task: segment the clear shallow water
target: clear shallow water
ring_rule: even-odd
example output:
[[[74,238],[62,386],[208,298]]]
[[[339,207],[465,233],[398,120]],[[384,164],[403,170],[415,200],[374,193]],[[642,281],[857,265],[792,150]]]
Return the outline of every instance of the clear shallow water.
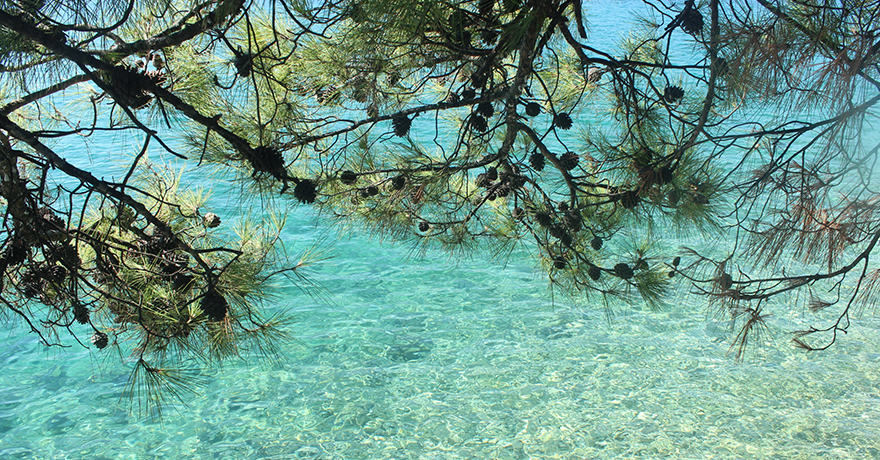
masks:
[[[116,356],[79,349],[46,349],[19,328],[5,333],[0,362],[0,459],[60,458],[119,459],[167,458],[218,459],[535,459],[635,458],[880,459],[880,320],[864,317],[828,353],[806,354],[791,348],[786,331],[816,323],[801,311],[774,318],[772,334],[739,365],[726,355],[730,338],[724,324],[706,318],[703,300],[682,295],[658,313],[635,306],[614,305],[615,320],[608,323],[600,299],[551,302],[545,285],[529,259],[513,259],[505,266],[486,262],[485,254],[456,264],[434,251],[420,258],[401,245],[381,244],[356,234],[334,245],[336,257],[315,270],[316,277],[333,295],[329,302],[313,299],[293,287],[282,287],[277,307],[291,309],[300,319],[290,332],[300,341],[287,346],[279,364],[244,361],[203,372],[209,384],[183,407],[167,410],[162,422],[145,422],[129,414],[121,395],[128,376]],[[284,236],[295,254],[323,233],[303,208],[294,211]],[[594,36],[618,39],[623,21],[594,21]],[[233,198],[242,190],[214,194],[221,206],[213,208],[225,216],[241,204]],[[625,9],[626,2],[609,2],[607,7]]]
[[[204,372],[210,383],[184,407],[167,410],[162,422],[144,422],[129,414],[119,399],[128,375],[115,364],[117,358],[80,350],[44,349],[30,335],[10,333],[0,355],[0,458],[205,458],[383,459],[670,458],[880,459],[880,349],[880,323],[866,318],[831,351],[821,354],[802,354],[785,343],[790,337],[779,329],[741,365],[725,356],[729,342],[723,325],[707,320],[700,300],[683,298],[659,312],[617,305],[614,323],[607,322],[598,300],[575,305],[560,298],[551,304],[544,282],[528,262],[513,260],[504,268],[478,260],[450,263],[441,253],[414,257],[406,247],[378,243],[357,235],[336,245],[336,257],[317,270],[317,279],[334,294],[331,303],[313,299],[290,286],[278,302],[298,314],[292,334],[302,342],[286,347],[282,363],[233,362],[221,369]],[[291,224],[290,235],[315,235],[319,231],[307,220]],[[797,315],[776,319],[779,327],[802,319]]]

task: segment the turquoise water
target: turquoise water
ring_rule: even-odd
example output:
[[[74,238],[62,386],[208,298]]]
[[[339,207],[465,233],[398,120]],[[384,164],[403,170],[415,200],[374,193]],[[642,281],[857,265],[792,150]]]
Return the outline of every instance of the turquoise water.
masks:
[[[726,355],[730,339],[723,325],[706,318],[702,300],[682,297],[660,312],[617,305],[615,320],[609,324],[598,301],[575,304],[559,298],[550,302],[545,283],[526,259],[513,259],[504,267],[477,260],[454,263],[437,253],[415,256],[407,247],[373,241],[359,234],[335,244],[336,257],[315,269],[316,279],[334,294],[329,301],[316,300],[293,287],[283,288],[279,306],[291,308],[299,319],[291,331],[300,342],[286,346],[282,362],[272,365],[248,359],[202,373],[209,384],[183,406],[167,410],[162,421],[145,422],[130,414],[120,396],[128,374],[113,357],[78,349],[44,349],[31,334],[9,333],[0,356],[0,458],[194,458],[389,459],[664,458],[857,459],[880,458],[876,434],[880,433],[880,323],[866,317],[832,350],[817,355],[795,351],[782,328],[803,320],[799,312],[777,321],[766,341],[740,365]],[[302,243],[321,233],[306,212],[287,231]]]
[[[280,286],[275,308],[288,308],[298,319],[289,332],[297,340],[285,346],[279,363],[267,363],[252,357],[202,372],[206,387],[166,412],[162,421],[145,421],[130,413],[122,394],[129,374],[117,355],[74,348],[44,348],[21,327],[6,331],[0,354],[0,459],[146,459],[579,459],[644,458],[867,459],[880,457],[880,323],[869,309],[828,352],[808,354],[791,347],[789,331],[819,323],[800,308],[772,318],[769,332],[741,364],[727,354],[732,338],[726,325],[708,316],[704,299],[681,293],[659,312],[637,305],[613,304],[614,319],[608,322],[601,299],[551,298],[539,269],[527,254],[516,254],[505,264],[489,262],[488,254],[475,254],[473,259],[451,260],[441,252],[414,253],[410,247],[354,234],[339,238],[332,246],[335,257],[314,268],[314,278],[333,295],[313,298],[294,286]],[[326,235],[327,224],[302,206],[292,211],[284,241],[294,254]],[[594,36],[617,40],[621,22],[607,21],[593,25]],[[238,205],[234,191],[214,197],[224,216]],[[697,248],[713,247],[716,241],[701,241]]]

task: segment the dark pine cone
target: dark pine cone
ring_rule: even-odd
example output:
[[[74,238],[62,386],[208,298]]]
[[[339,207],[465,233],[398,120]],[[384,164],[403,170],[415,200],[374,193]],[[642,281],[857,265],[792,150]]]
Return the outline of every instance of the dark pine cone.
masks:
[[[476,92],[472,89],[466,89],[462,91],[461,95],[461,99],[464,100],[468,100],[472,99],[476,97]]]
[[[378,187],[374,186],[375,185],[370,185],[360,191],[360,196],[363,198],[368,198],[373,196],[378,195],[379,191]]]
[[[312,203],[315,201],[317,192],[315,183],[308,179],[304,179],[299,182],[294,189],[294,196],[302,203]]]
[[[526,115],[533,117],[539,115],[541,112],[541,105],[535,102],[529,102],[531,103],[526,104],[525,111]]]
[[[684,96],[684,92],[682,88],[678,86],[667,86],[664,90],[663,98],[668,104],[673,104],[680,100]]]
[[[419,231],[424,232],[426,232],[432,227],[426,222],[423,221],[419,223],[418,227]]]
[[[499,34],[498,32],[492,29],[482,29],[480,32],[480,38],[485,44],[489,45],[493,45],[497,41]]]
[[[406,178],[403,176],[395,176],[391,181],[391,185],[393,190],[402,190],[406,183]]]
[[[568,210],[565,214],[563,218],[563,223],[570,229],[575,232],[581,231],[582,226],[582,219],[580,215],[577,211],[573,210]]]
[[[494,108],[491,102],[483,102],[478,105],[476,111],[481,115],[486,118],[491,118],[494,114]]]
[[[183,273],[178,273],[172,277],[172,286],[174,290],[179,291],[184,289],[188,287],[195,280],[194,276],[189,274]]]
[[[486,173],[480,173],[476,178],[476,182],[477,186],[483,188],[487,188],[492,185],[492,181],[488,176]]]
[[[59,284],[64,281],[69,271],[62,266],[53,264],[47,266],[42,269],[43,277],[48,281],[55,284]]]
[[[44,228],[54,230],[62,230],[66,229],[66,227],[63,220],[55,214],[52,210],[47,207],[41,207],[38,211],[39,215],[43,222],[45,226]]]
[[[602,238],[598,237],[594,237],[591,241],[591,247],[595,250],[599,250],[603,247],[603,242]]]
[[[617,263],[614,268],[614,274],[620,278],[626,280],[628,280],[633,277],[634,273],[632,269],[625,263]]]
[[[562,239],[564,235],[568,235],[566,229],[563,225],[557,224],[548,227],[548,233],[555,238]]]
[[[253,152],[247,159],[256,173],[266,172],[277,179],[281,180],[287,177],[286,171],[284,167],[284,160],[282,154],[277,150],[268,146],[261,146],[253,150]]]
[[[253,56],[249,54],[244,53],[242,54],[237,54],[233,62],[239,76],[246,78],[249,76],[252,70],[253,62]]]
[[[553,222],[552,218],[548,212],[540,211],[535,213],[534,217],[536,222],[541,226],[547,228],[552,226]]]
[[[674,176],[674,172],[671,166],[662,166],[656,175],[656,182],[660,185],[664,185],[669,183],[673,181]]]
[[[351,185],[356,182],[358,177],[356,173],[348,170],[344,170],[346,171],[342,171],[339,177],[341,182],[346,185]]]
[[[30,267],[23,272],[19,285],[19,286],[23,295],[28,298],[35,298],[39,296],[42,291],[44,282],[42,275],[42,271],[40,268]]]
[[[515,219],[519,220],[520,219],[524,216],[524,212],[523,208],[517,207],[515,207],[512,212],[512,215]]]
[[[588,274],[591,279],[595,281],[599,280],[601,275],[601,271],[598,267],[594,265],[590,265],[588,269]]]
[[[226,317],[228,309],[228,303],[226,299],[213,288],[209,288],[201,300],[200,306],[202,310],[211,321],[221,321]]]
[[[483,116],[476,114],[471,116],[470,123],[474,130],[480,132],[484,132],[488,130],[488,125],[486,120]]]
[[[498,177],[498,173],[497,168],[493,167],[489,167],[486,172],[486,177],[491,181],[495,181]]]
[[[566,152],[561,156],[559,160],[562,167],[567,170],[571,170],[575,168],[578,164],[579,159],[578,155],[572,152]]]
[[[45,246],[43,251],[47,261],[52,262],[59,262],[69,268],[74,268],[80,266],[80,260],[78,252],[72,245],[66,243],[59,245],[49,245]]]
[[[178,273],[189,265],[189,255],[185,253],[176,251],[164,251],[162,254],[162,260],[160,265],[163,272],[167,275],[173,275]]]
[[[411,120],[407,116],[403,115],[397,115],[392,118],[392,125],[395,135],[402,137],[407,136],[411,126]]]
[[[8,239],[7,246],[3,249],[2,258],[5,259],[6,263],[10,266],[18,265],[26,260],[29,254],[29,249],[21,239],[16,237]]]
[[[561,129],[566,130],[572,128],[572,120],[568,113],[562,112],[554,116],[553,122],[555,126]]]
[[[556,257],[558,258],[554,258],[553,263],[555,269],[561,270],[567,267],[567,263],[565,259],[561,257]]]
[[[694,6],[686,6],[684,10],[680,13],[681,25],[682,29],[688,34],[695,35],[701,32],[704,25],[703,16]]]
[[[542,154],[538,153],[534,153],[529,157],[529,161],[530,165],[534,170],[539,171],[543,170],[546,160]]]
[[[526,184],[526,177],[519,175],[508,175],[501,178],[508,184],[511,189],[518,189],[522,187]]]
[[[153,255],[158,255],[163,251],[171,248],[172,244],[172,238],[167,236],[159,235],[155,235],[146,240],[138,240],[141,244],[141,250],[145,253]]]
[[[631,190],[624,193],[621,199],[621,203],[625,209],[633,209],[640,203],[640,199],[636,190]]]
[[[107,334],[100,332],[95,332],[91,338],[91,342],[99,349],[103,349],[107,346],[109,342]]]
[[[81,324],[87,324],[89,321],[90,313],[87,307],[78,301],[74,301],[72,306],[74,319]]]

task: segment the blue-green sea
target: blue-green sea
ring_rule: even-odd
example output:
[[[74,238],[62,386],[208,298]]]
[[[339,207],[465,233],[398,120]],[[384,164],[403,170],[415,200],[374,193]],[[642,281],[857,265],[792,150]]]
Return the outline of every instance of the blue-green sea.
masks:
[[[269,308],[287,309],[296,319],[276,363],[248,356],[200,372],[206,386],[167,409],[161,419],[143,420],[122,396],[130,372],[112,346],[103,351],[42,346],[21,324],[4,327],[0,359],[0,459],[611,459],[880,459],[880,322],[869,307],[830,351],[808,354],[791,346],[791,331],[817,323],[811,313],[800,308],[775,308],[768,332],[739,363],[729,353],[732,336],[727,323],[709,314],[705,299],[680,290],[658,311],[640,304],[611,303],[611,320],[600,297],[574,299],[551,294],[535,260],[522,250],[499,262],[488,251],[457,259],[431,249],[421,253],[409,244],[376,239],[361,231],[334,232],[328,219],[303,206],[291,208],[283,239],[292,256],[321,240],[333,255],[310,271],[321,292],[280,283]],[[226,217],[241,205],[240,190],[232,186],[216,191],[211,203]],[[617,40],[622,21],[594,23],[594,36]],[[78,159],[80,164],[102,163],[99,141],[94,150]],[[691,240],[697,249],[718,246],[719,240]]]
[[[803,311],[773,320],[770,335],[740,364],[727,355],[730,336],[725,324],[706,317],[705,301],[683,295],[658,312],[636,305],[614,305],[616,315],[610,323],[599,300],[575,302],[559,297],[551,301],[546,284],[528,258],[513,256],[505,266],[488,262],[486,257],[454,262],[441,253],[414,254],[408,246],[372,240],[358,233],[334,243],[335,257],[314,268],[314,278],[333,294],[327,299],[312,297],[293,286],[279,286],[278,306],[289,308],[299,320],[290,329],[297,341],[283,347],[282,361],[274,364],[249,358],[202,372],[208,384],[184,406],[167,409],[161,421],[140,421],[121,396],[128,375],[116,355],[106,356],[77,347],[45,349],[31,333],[7,332],[0,357],[0,458],[115,459],[169,458],[216,459],[518,459],[653,458],[857,459],[880,458],[880,322],[866,314],[832,350],[811,355],[792,348],[785,327],[808,319]],[[307,211],[297,211],[286,233],[293,248],[325,233],[323,222]]]

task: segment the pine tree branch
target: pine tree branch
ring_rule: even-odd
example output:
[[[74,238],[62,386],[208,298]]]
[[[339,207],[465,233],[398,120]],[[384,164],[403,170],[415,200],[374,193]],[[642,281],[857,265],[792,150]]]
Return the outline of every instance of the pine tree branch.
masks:
[[[82,74],[67,79],[67,80],[57,83],[41,90],[36,91],[18,99],[10,102],[0,108],[0,114],[8,114],[30,103],[52,94],[63,90],[78,83],[89,81],[90,76]]]

